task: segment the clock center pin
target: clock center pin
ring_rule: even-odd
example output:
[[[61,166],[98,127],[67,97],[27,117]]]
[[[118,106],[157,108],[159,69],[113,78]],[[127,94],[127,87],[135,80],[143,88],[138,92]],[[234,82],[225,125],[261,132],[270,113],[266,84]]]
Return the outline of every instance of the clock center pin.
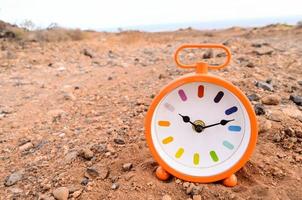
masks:
[[[203,130],[204,125],[205,127],[205,123],[201,120],[197,120],[193,122],[195,125],[194,127],[192,124],[192,129],[198,133],[202,132]]]

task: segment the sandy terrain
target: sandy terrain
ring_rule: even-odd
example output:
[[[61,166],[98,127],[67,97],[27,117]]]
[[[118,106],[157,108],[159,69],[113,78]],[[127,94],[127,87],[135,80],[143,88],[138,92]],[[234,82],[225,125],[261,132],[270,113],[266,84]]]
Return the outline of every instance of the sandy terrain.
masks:
[[[302,103],[298,101],[302,94],[302,29],[279,25],[262,28],[248,29],[235,28],[219,31],[209,31],[181,30],[176,32],[158,33],[123,32],[118,34],[108,33],[90,33],[91,37],[80,41],[52,42],[47,43],[33,42],[24,43],[5,40],[0,41],[0,193],[0,199],[54,199],[53,194],[63,197],[69,194],[69,199],[144,199],[157,200],[170,198],[175,200],[192,198],[197,199],[290,199],[295,200],[302,199]],[[203,184],[192,184],[173,178],[166,182],[158,181],[154,175],[155,163],[145,142],[143,122],[148,106],[160,89],[174,79],[189,72],[176,67],[172,57],[174,50],[182,43],[207,43],[223,43],[229,47],[234,55],[231,65],[224,70],[212,72],[230,81],[247,94],[256,108],[260,129],[259,137],[256,149],[250,161],[237,174],[240,184],[233,188],[226,188],[219,183]],[[225,56],[215,51],[211,62],[218,62]],[[190,54],[187,59],[193,61],[195,55]]]

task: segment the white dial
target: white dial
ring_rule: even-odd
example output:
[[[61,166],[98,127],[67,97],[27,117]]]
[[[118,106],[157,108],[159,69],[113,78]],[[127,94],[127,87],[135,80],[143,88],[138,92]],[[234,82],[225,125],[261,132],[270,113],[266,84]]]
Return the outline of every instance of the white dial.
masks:
[[[164,162],[172,168],[181,173],[192,176],[213,176],[224,172],[236,164],[243,156],[248,146],[250,138],[251,130],[248,114],[240,100],[235,95],[225,88],[215,84],[204,82],[190,82],[176,88],[165,96],[158,104],[153,114],[151,124],[151,135],[153,144],[158,154]]]

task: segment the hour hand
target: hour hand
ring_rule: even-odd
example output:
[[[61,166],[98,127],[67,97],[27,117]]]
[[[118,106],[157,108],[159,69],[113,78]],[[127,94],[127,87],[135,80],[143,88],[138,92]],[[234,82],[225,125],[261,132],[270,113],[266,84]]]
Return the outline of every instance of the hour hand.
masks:
[[[185,123],[189,123],[193,125],[194,126],[196,125],[194,123],[190,121],[190,117],[188,116],[186,116],[179,114],[182,118]]]

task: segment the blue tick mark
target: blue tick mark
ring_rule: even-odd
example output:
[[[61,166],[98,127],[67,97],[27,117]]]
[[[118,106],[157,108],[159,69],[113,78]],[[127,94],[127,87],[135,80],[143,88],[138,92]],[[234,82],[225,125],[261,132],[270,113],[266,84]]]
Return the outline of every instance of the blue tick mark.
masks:
[[[225,114],[228,115],[229,115],[236,112],[238,109],[236,106],[234,106],[230,108],[225,111]]]
[[[239,126],[229,126],[228,129],[230,131],[238,132],[241,131],[241,127]]]

